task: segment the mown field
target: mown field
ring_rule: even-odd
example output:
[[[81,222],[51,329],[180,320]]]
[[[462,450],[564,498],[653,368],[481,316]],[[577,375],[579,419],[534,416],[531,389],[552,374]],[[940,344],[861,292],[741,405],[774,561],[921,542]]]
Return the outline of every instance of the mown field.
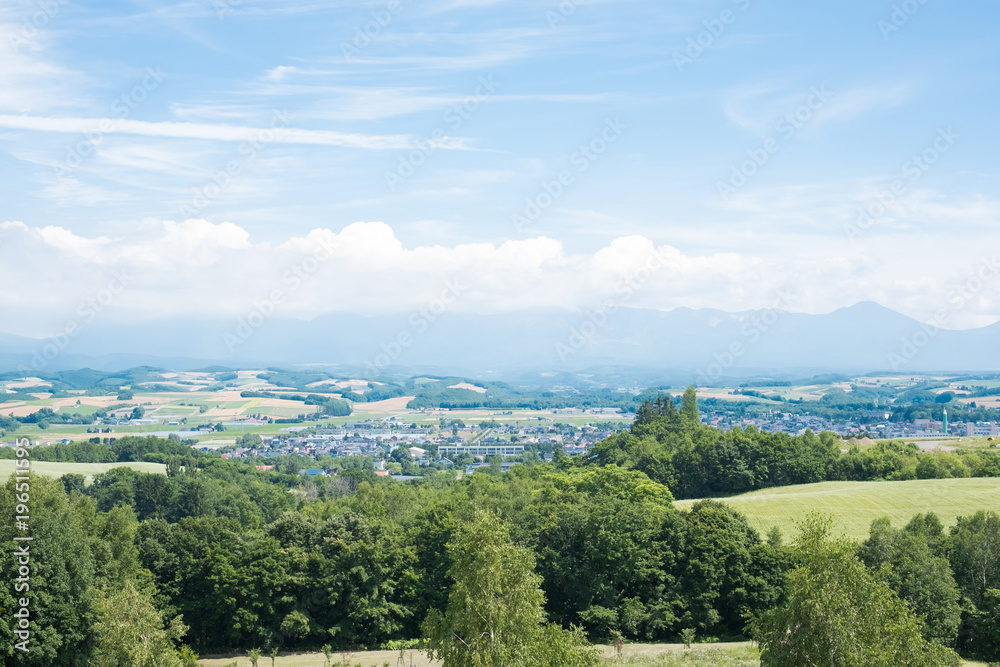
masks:
[[[787,538],[796,534],[796,522],[813,511],[831,516],[843,535],[856,539],[866,539],[872,520],[887,515],[898,528],[904,525],[914,514],[934,511],[945,525],[954,525],[957,516],[974,514],[979,509],[1000,511],[1000,478],[964,478],[891,482],[830,482],[768,489],[728,498],[720,499],[747,517],[751,525],[764,535],[776,525]],[[690,507],[697,500],[686,500],[675,503],[680,507]]]
[[[141,472],[166,474],[166,466],[162,464],[142,462],[120,463],[80,463],[31,461],[31,470],[37,474],[57,478],[69,473],[81,474],[85,476],[87,485],[91,482],[94,475],[106,472],[112,468],[123,467],[129,467]],[[15,470],[15,460],[0,459],[0,481],[5,482]]]
[[[727,644],[695,644],[688,650],[682,645],[648,644],[625,644],[622,657],[616,657],[612,646],[602,646],[605,664],[638,667],[757,667],[759,663],[759,651],[748,643],[731,643]],[[345,664],[351,667],[383,667],[387,664],[393,667],[401,665],[417,667],[433,667],[441,663],[428,661],[424,653],[417,651],[406,651],[403,664],[399,662],[400,655],[398,651],[374,651],[346,654],[336,654],[333,663],[337,667]],[[318,667],[324,665],[324,656],[320,653],[279,656],[275,662],[275,667]],[[206,667],[223,667],[232,663],[234,657],[199,660],[200,664]],[[251,667],[250,660],[244,656],[235,658],[239,667]],[[258,662],[259,667],[270,667],[271,658],[263,658]],[[964,662],[965,667],[977,667],[986,663]]]
[[[663,644],[625,644],[621,658],[616,658],[613,646],[600,646],[607,664],[659,667],[677,665],[720,665],[732,667],[746,667],[759,665],[757,650],[746,643],[725,644],[696,644],[688,651],[683,645]],[[397,667],[400,656],[399,651],[369,651],[335,655],[333,664],[338,667],[346,663],[350,667],[382,667],[387,663],[392,667]],[[324,657],[322,653],[280,655],[275,662],[275,667],[318,667],[324,665]],[[245,656],[202,659],[199,664],[209,667],[224,667],[236,660],[238,667],[251,667],[250,659]],[[432,667],[442,663],[429,661],[423,652],[415,650],[404,651],[405,666],[422,667]],[[270,667],[270,657],[259,660],[259,667]]]

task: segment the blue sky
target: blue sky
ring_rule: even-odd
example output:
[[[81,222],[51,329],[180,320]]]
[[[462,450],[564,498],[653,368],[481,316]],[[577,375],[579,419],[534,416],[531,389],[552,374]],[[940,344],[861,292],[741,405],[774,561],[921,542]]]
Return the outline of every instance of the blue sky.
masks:
[[[735,309],[764,308],[779,299],[790,310],[819,313],[871,299],[925,321],[948,308],[947,327],[972,327],[997,321],[1000,291],[992,279],[998,215],[998,5],[993,2],[718,0],[709,2],[456,0],[366,2],[245,0],[94,2],[12,0],[0,9],[0,291],[4,330],[37,335],[51,331],[123,268],[138,277],[109,310],[123,320],[191,313],[240,314],[325,239],[337,248],[284,305],[289,316],[310,317],[325,311],[407,311],[427,302],[449,278],[469,285],[456,308],[478,312],[552,306],[586,309],[600,303],[654,254],[670,259],[620,305]]]

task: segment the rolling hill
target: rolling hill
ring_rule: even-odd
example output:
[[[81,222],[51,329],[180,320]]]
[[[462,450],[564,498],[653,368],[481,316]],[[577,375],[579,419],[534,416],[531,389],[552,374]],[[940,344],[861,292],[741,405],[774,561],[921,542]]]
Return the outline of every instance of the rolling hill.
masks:
[[[831,516],[843,535],[859,540],[866,539],[872,520],[884,516],[890,517],[894,526],[902,527],[917,513],[935,512],[946,526],[954,525],[957,516],[974,514],[978,510],[1000,511],[1000,478],[962,478],[889,482],[828,482],[761,490],[720,500],[746,516],[751,525],[764,535],[773,527],[778,527],[787,540],[796,534],[796,522],[813,512]],[[674,503],[679,507],[688,508],[698,500],[685,500]]]

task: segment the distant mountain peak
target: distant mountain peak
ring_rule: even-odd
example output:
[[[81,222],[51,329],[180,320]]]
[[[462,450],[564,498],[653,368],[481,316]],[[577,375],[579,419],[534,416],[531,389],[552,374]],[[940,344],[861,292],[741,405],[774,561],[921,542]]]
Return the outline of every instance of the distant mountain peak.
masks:
[[[89,366],[107,371],[142,365],[154,368],[238,368],[321,364],[381,370],[390,365],[458,375],[552,371],[569,373],[596,366],[684,371],[709,379],[779,373],[869,372],[891,370],[903,372],[992,370],[1000,367],[1000,346],[996,345],[999,325],[970,331],[942,330],[928,338],[919,322],[871,300],[823,314],[793,313],[776,317],[768,308],[738,312],[680,307],[670,311],[624,307],[614,312],[597,314],[554,308],[492,314],[448,313],[433,321],[414,323],[403,314],[374,316],[333,313],[308,321],[274,317],[236,348],[229,351],[222,341],[233,325],[230,321],[175,320],[127,325],[103,323],[84,328],[65,351],[43,364],[45,368],[65,370]],[[0,335],[0,369],[32,368],[43,341]]]

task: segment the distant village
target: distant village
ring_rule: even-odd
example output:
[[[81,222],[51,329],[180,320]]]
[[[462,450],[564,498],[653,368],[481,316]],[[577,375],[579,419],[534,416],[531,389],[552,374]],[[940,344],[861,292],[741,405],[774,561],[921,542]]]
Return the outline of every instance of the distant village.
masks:
[[[415,424],[397,416],[377,420],[355,421],[322,427],[289,425],[281,428],[281,434],[252,438],[252,444],[241,444],[242,437],[236,436],[237,444],[220,448],[223,459],[271,459],[295,454],[317,460],[329,458],[370,457],[378,475],[402,479],[414,478],[391,471],[394,451],[403,447],[410,455],[404,458],[418,468],[459,469],[469,473],[500,456],[503,471],[525,456],[551,461],[558,452],[570,457],[585,455],[593,445],[627,428],[636,415],[613,408],[567,408],[550,411],[553,417],[535,416],[507,423],[490,420],[467,424],[462,421],[460,411],[433,410],[441,418],[437,424]],[[932,440],[947,437],[998,436],[997,422],[947,423],[922,418],[906,423],[883,421],[869,425],[856,422],[837,423],[821,417],[778,412],[764,417],[733,417],[721,412],[710,412],[701,416],[702,423],[721,430],[756,427],[759,431],[800,435],[809,430],[815,433],[831,431],[847,440],[854,438]],[[144,435],[168,436],[197,440],[199,435],[214,431],[239,429],[275,423],[261,414],[231,421],[203,424],[180,431],[161,431]],[[105,437],[120,437],[127,434],[112,427],[161,425],[185,427],[183,422],[110,414],[91,433]],[[581,425],[557,422],[559,415],[578,416],[590,414],[603,418]],[[330,467],[304,469],[303,474],[314,476],[331,474]],[[202,449],[218,448],[208,444],[195,444]],[[54,444],[32,440],[31,445]]]
[[[410,476],[394,475],[386,470],[386,461],[397,448],[404,447],[417,466],[450,469],[460,463],[467,473],[490,464],[485,461],[498,456],[505,460],[504,470],[514,464],[509,459],[524,456],[526,451],[535,451],[542,460],[551,461],[558,450],[570,457],[586,454],[593,445],[619,432],[622,428],[611,428],[606,424],[587,424],[580,426],[559,423],[549,418],[539,418],[538,426],[480,424],[442,429],[408,423],[394,417],[385,420],[352,422],[333,428],[313,428],[289,427],[287,435],[263,438],[257,447],[237,447],[223,454],[227,458],[255,457],[272,458],[296,454],[316,459],[356,456],[372,458],[378,475],[406,479]],[[800,435],[809,430],[814,432],[831,431],[845,438],[868,436],[880,439],[939,439],[945,434],[943,422],[923,419],[908,423],[883,422],[875,425],[835,424],[820,417],[784,414],[768,418],[747,418],[736,420],[720,415],[702,415],[702,422],[722,430],[753,426],[762,431]],[[997,422],[952,425],[948,433],[953,436],[996,436],[998,431]],[[322,469],[309,469],[302,473],[314,476],[328,473]],[[583,414],[582,409],[561,410],[565,414]],[[621,415],[631,420],[634,415]]]
[[[917,419],[910,422],[890,422],[887,418],[881,422],[864,424],[849,420],[845,423],[836,423],[824,418],[808,415],[797,415],[789,413],[778,413],[769,417],[733,419],[721,413],[703,415],[702,422],[723,430],[729,430],[736,426],[744,428],[753,424],[760,431],[801,435],[808,429],[815,433],[830,431],[846,438],[865,434],[878,439],[925,439],[940,438],[945,435],[961,437],[998,436],[997,422],[955,423],[946,426],[944,422],[927,419]]]
[[[287,435],[263,437],[259,446],[229,448],[222,456],[228,458],[273,458],[296,454],[316,459],[359,456],[372,458],[377,472],[388,476],[386,461],[398,447],[405,448],[417,466],[447,469],[463,463],[469,472],[486,463],[473,462],[497,457],[507,458],[524,456],[526,451],[536,452],[543,460],[551,460],[558,448],[567,456],[584,455],[593,444],[614,435],[621,428],[612,428],[605,424],[586,424],[582,426],[558,423],[550,418],[539,417],[539,425],[498,424],[494,422],[466,425],[459,421],[437,425],[417,425],[391,416],[387,419],[347,423],[341,426],[322,428],[287,427]],[[324,474],[320,469],[303,471],[311,475]]]

